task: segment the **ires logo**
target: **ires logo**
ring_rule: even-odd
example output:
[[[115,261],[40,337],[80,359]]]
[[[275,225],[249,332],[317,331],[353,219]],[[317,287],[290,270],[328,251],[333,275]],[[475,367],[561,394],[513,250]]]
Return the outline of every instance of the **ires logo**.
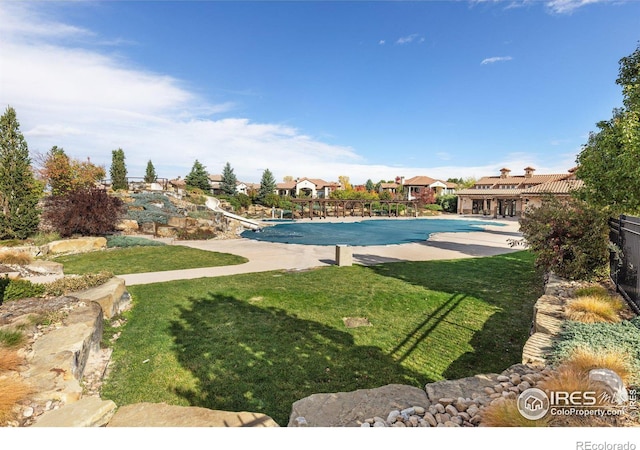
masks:
[[[551,405],[557,407],[596,406],[597,402],[597,393],[594,391],[586,391],[584,392],[580,391],[574,392],[552,391],[549,394],[549,400]]]
[[[532,420],[537,420],[542,418],[548,413],[554,416],[566,416],[570,415],[583,416],[587,416],[624,415],[624,408],[612,408],[616,405],[612,397],[605,393],[598,395],[597,391],[551,391],[547,393],[537,388],[529,388],[522,392],[517,399],[517,406],[521,415],[527,419]]]
[[[540,389],[536,388],[529,388],[522,392],[517,399],[517,406],[521,415],[527,419],[532,420],[537,420],[542,418],[546,415],[550,408],[550,400],[546,393]]]

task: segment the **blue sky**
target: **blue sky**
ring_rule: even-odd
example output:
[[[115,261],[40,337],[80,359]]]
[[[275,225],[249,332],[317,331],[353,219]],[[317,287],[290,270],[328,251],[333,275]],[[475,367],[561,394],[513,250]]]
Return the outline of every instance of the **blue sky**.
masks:
[[[259,182],[263,170],[268,167],[279,181],[285,176],[323,178],[331,182],[346,174],[353,183],[422,175],[438,178],[490,176],[506,165],[516,174],[529,164],[540,173],[562,173],[574,166],[577,154],[598,121],[610,118],[612,109],[622,105],[621,89],[615,84],[619,59],[632,53],[640,40],[640,2],[591,0],[519,1],[258,1],[198,1],[20,2],[11,0],[0,3],[0,104],[14,107],[32,153],[44,153],[54,145],[63,147],[69,155],[110,167],[112,149],[124,149],[129,176],[143,176],[147,161],[151,159],[161,177],[186,176],[197,158],[212,173],[220,173],[227,160],[242,181]]]

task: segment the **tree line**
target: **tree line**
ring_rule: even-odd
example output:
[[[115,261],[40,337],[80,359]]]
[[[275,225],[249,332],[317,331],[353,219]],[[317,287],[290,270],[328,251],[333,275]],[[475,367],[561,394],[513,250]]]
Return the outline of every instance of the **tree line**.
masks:
[[[596,123],[598,130],[591,133],[577,158],[576,176],[584,182],[584,187],[576,192],[570,205],[559,205],[553,214],[536,218],[535,212],[530,212],[520,224],[531,243],[538,241],[548,247],[549,238],[540,235],[552,232],[567,239],[556,243],[552,260],[564,261],[587,260],[596,254],[601,261],[605,253],[606,218],[618,214],[640,214],[640,108],[640,44],[633,53],[619,60],[619,73],[616,82],[622,89],[623,104],[614,110],[611,118]],[[9,105],[0,119],[0,239],[24,239],[37,232],[41,219],[54,223],[68,235],[81,229],[89,210],[98,216],[107,216],[122,208],[121,200],[95,188],[96,182],[104,178],[107,171],[89,160],[81,161],[67,155],[63,149],[55,146],[41,158],[39,170],[35,170],[14,109]],[[112,163],[109,171],[113,190],[128,189],[124,150],[120,148],[112,151]],[[267,206],[277,206],[282,200],[275,194],[276,182],[269,169],[265,169],[254,199]],[[204,166],[197,159],[185,180],[189,189],[201,189],[208,192],[210,188],[209,178]],[[228,161],[222,172],[221,190],[229,197],[237,196],[237,180]],[[363,189],[351,186],[347,177],[343,177],[346,192],[333,195],[363,195],[358,191],[371,192],[378,190],[376,185],[369,179]],[[149,159],[144,179],[150,184],[158,178],[153,163]],[[587,242],[600,242],[599,246],[593,244],[588,256],[576,253],[575,249]],[[549,222],[563,229],[552,230],[549,226],[534,231],[533,220]],[[97,233],[105,227],[96,219],[97,226],[84,232]],[[430,193],[424,192],[424,202],[431,202]],[[588,216],[586,220],[578,220],[580,214]],[[576,230],[577,222],[586,224]],[[454,179],[461,184],[470,180]],[[580,240],[588,234],[594,238]]]
[[[576,177],[583,181],[583,186],[573,191],[573,197],[567,202],[561,202],[554,198],[548,197],[541,207],[528,211],[520,221],[520,228],[524,236],[524,241],[536,255],[536,264],[547,272],[552,271],[560,276],[571,279],[587,279],[610,276],[609,262],[610,252],[621,252],[609,240],[608,220],[621,214],[640,215],[640,43],[633,53],[620,59],[618,77],[615,82],[621,87],[623,99],[621,106],[613,110],[612,117],[596,123],[597,131],[591,132],[577,157]]]

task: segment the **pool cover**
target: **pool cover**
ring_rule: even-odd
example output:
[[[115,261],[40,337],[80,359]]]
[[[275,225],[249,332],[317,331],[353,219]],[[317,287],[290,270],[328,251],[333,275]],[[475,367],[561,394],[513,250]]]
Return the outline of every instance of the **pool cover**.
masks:
[[[323,222],[285,223],[264,227],[258,232],[246,231],[241,234],[242,237],[263,241],[282,243],[313,245],[339,245],[362,246],[401,244],[424,241],[428,239],[431,234],[441,232],[464,232],[481,231],[485,225],[503,225],[499,223],[474,220],[442,219],[390,219],[388,220],[366,220],[355,222]]]

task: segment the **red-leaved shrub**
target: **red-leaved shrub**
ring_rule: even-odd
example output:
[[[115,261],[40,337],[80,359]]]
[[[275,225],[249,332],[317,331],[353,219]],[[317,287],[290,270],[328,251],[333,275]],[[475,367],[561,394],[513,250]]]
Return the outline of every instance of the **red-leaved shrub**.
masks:
[[[105,190],[97,188],[75,190],[60,196],[51,196],[46,199],[43,217],[62,237],[68,237],[74,235],[103,235],[114,231],[117,223],[125,211],[124,204],[120,198],[110,196]]]

